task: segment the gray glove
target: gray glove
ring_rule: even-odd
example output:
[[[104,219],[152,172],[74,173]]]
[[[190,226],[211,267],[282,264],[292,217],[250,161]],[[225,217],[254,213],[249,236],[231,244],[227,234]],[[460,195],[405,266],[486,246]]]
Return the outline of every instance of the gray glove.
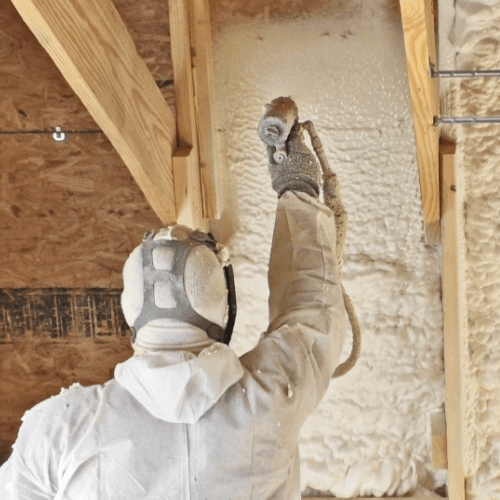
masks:
[[[321,168],[315,156],[305,144],[303,138],[303,129],[300,123],[297,122],[291,130],[287,142],[287,147],[288,157],[281,163],[277,163],[274,159],[273,154],[275,151],[275,147],[269,145],[267,148],[269,160],[269,171],[272,182],[272,188],[278,193],[278,197],[282,196],[285,191],[299,191],[304,192],[316,198],[319,198],[319,193],[321,181]]]

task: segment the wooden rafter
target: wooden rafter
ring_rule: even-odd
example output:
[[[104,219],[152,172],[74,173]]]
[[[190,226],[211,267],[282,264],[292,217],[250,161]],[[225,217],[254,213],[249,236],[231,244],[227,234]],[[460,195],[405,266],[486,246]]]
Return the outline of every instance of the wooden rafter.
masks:
[[[400,0],[410,91],[411,97],[417,157],[419,172],[423,214],[424,218],[426,242],[433,245],[440,243],[439,163],[438,152],[439,146],[439,133],[434,124],[434,117],[438,116],[438,86],[436,80],[430,77],[430,64],[436,64],[433,0]]]
[[[464,333],[459,320],[460,316],[460,272],[458,252],[458,244],[459,224],[456,199],[457,183],[456,185],[454,160],[455,146],[448,144],[443,144],[440,149],[442,196],[442,273],[444,352],[446,411],[448,472],[448,487],[450,500],[465,500],[465,482],[462,451],[463,447],[463,412],[464,382],[462,370],[464,353],[463,348],[463,339]]]

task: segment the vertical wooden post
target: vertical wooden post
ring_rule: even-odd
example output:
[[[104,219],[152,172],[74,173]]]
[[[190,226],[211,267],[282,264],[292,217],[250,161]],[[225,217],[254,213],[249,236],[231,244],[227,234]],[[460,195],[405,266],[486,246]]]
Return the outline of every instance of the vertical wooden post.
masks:
[[[173,163],[177,218],[177,222],[192,228],[208,230],[208,221],[204,217],[203,197],[199,156],[199,148],[196,122],[191,43],[188,0],[169,0],[169,9],[174,85],[176,105],[177,139],[180,147],[174,151],[172,159]]]
[[[220,187],[220,167],[221,163],[218,158],[217,136],[214,112],[215,106],[215,92],[213,78],[212,44],[209,0],[189,0],[190,33],[191,37],[193,75],[196,122],[200,162],[200,170],[204,208],[204,218],[209,219],[218,219],[221,215],[221,201],[222,191]]]
[[[454,163],[455,145],[443,144],[440,148],[440,157],[442,181],[442,278],[444,349],[446,412],[447,436],[448,480],[448,492],[450,500],[465,500],[465,481],[463,465],[463,399],[464,395],[462,366],[464,353],[463,348],[463,332],[459,321],[461,305],[460,300],[460,275],[458,245],[459,224],[458,224],[456,196],[457,188]]]

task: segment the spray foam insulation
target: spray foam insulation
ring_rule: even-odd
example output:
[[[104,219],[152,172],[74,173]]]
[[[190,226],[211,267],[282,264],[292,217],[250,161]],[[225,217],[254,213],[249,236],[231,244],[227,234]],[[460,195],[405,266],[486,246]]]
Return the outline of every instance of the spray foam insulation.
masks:
[[[425,489],[430,494],[446,481],[442,472],[432,469],[428,425],[429,415],[443,407],[444,385],[439,250],[425,245],[418,176],[402,29],[392,2],[370,0],[331,5],[308,14],[251,12],[246,16],[240,11],[213,17],[214,55],[217,101],[220,106],[217,124],[227,176],[224,182],[230,202],[219,228],[229,236],[233,227],[231,242],[240,312],[235,326],[234,347],[239,355],[251,349],[267,326],[267,268],[277,198],[270,186],[265,150],[256,130],[265,104],[278,96],[292,96],[298,106],[300,120],[313,119],[333,170],[338,174],[349,223],[343,270],[343,283],[354,304],[360,323],[363,339],[362,353],[356,367],[344,377],[333,380],[320,406],[306,422],[300,436],[302,488],[304,493],[319,490],[341,497],[419,494]],[[344,350],[344,360],[352,347],[348,340]]]
[[[500,498],[500,441],[499,437],[500,405],[500,338],[498,334],[500,327],[500,252],[500,227],[498,223],[500,212],[500,126],[495,124],[451,127],[445,132],[457,143],[456,164],[461,217],[463,229],[460,239],[461,266],[464,271],[464,306],[460,319],[466,333],[465,348],[466,357],[463,372],[465,380],[463,456],[467,490],[470,500],[491,500]],[[449,0],[440,3],[440,54],[442,69],[474,70],[500,69],[500,6],[498,2],[484,1],[476,2],[460,0],[453,2]],[[441,88],[443,114],[450,116],[500,116],[500,78],[481,78],[441,81]]]

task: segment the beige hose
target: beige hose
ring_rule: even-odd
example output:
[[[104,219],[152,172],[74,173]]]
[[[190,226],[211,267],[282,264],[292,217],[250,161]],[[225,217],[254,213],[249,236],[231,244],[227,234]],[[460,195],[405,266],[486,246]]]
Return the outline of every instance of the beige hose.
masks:
[[[323,181],[324,199],[325,203],[333,212],[335,217],[336,235],[336,254],[339,276],[341,275],[342,262],[346,239],[347,229],[347,213],[341,198],[340,188],[336,174],[332,172],[327,159],[321,142],[316,132],[314,125],[311,121],[302,122],[302,126],[309,133],[314,150],[318,158],[323,171]],[[352,349],[348,359],[337,367],[331,378],[336,378],[346,374],[354,367],[360,355],[361,345],[361,336],[358,322],[353,305],[343,286],[341,284],[344,303],[352,329],[353,341]]]

